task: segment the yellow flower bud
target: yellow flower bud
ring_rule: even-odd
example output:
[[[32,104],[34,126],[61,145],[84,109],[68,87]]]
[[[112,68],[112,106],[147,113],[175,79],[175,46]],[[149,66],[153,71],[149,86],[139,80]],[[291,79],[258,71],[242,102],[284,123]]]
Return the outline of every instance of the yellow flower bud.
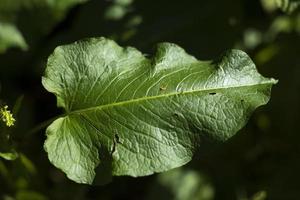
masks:
[[[8,106],[6,104],[4,107],[0,108],[0,112],[1,120],[9,127],[13,126],[15,121],[16,121],[13,116],[11,112],[8,110]]]

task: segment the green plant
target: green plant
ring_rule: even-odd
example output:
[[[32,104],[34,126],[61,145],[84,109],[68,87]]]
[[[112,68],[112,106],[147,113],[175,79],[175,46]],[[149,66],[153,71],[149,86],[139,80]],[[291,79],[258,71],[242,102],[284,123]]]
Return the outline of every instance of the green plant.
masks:
[[[48,153],[50,161],[65,172],[69,178],[79,183],[92,183],[97,173],[101,176],[114,175],[144,176],[157,172],[165,171],[182,165],[190,161],[194,153],[202,142],[207,139],[219,141],[225,141],[237,132],[243,126],[255,108],[266,103],[269,98],[271,86],[277,82],[273,79],[267,79],[258,74],[254,64],[244,52],[236,50],[228,51],[214,61],[198,61],[176,45],[168,43],[159,44],[154,57],[149,59],[135,49],[130,47],[124,49],[112,41],[104,38],[95,38],[56,48],[54,52],[49,58],[43,82],[44,87],[57,96],[57,105],[64,108],[66,113],[54,121],[47,129],[47,139],[45,143],[45,148]],[[7,105],[0,109],[1,119],[9,127],[13,125],[15,120],[9,110]]]
[[[16,1],[4,0],[0,2],[0,95],[0,200],[65,199],[92,200],[96,199],[199,200],[294,199],[299,196],[298,185],[298,143],[299,99],[298,62],[300,23],[299,0],[249,1],[232,0],[228,2],[217,1],[159,2],[124,0],[101,1],[95,0],[40,0]],[[279,78],[280,84],[272,89],[277,80],[260,75]]]
[[[49,58],[43,82],[45,88],[56,95],[58,106],[64,108],[66,113],[53,122],[47,129],[47,139],[45,145],[50,161],[56,166],[64,171],[70,179],[80,183],[92,183],[97,173],[101,174],[143,176],[168,170],[182,165],[190,161],[194,153],[202,142],[207,138],[219,141],[224,141],[236,133],[245,123],[255,108],[266,103],[269,98],[271,86],[277,82],[273,79],[267,79],[258,74],[254,64],[245,53],[237,50],[228,51],[214,61],[198,61],[176,45],[168,43],[158,45],[155,56],[147,58],[134,48],[122,48],[112,41],[104,38],[85,40],[69,45],[56,48],[54,52]]]

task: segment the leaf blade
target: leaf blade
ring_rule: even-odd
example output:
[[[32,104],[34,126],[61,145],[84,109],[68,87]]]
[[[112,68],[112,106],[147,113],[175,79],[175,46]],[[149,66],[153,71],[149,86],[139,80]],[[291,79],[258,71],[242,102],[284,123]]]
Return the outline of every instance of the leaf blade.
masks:
[[[271,86],[277,82],[273,79],[264,78],[257,72],[254,64],[246,54],[237,50],[228,51],[217,61],[200,61],[189,55],[181,48],[174,44],[164,43],[159,45],[156,54],[153,59],[148,59],[135,49],[130,47],[124,49],[112,41],[102,38],[96,38],[57,48],[49,59],[46,71],[42,81],[45,88],[56,95],[58,100],[58,105],[66,109],[67,113],[65,117],[58,120],[70,120],[70,125],[58,125],[57,120],[47,130],[47,139],[45,143],[45,148],[52,163],[66,173],[68,177],[77,182],[90,184],[94,180],[96,168],[108,159],[111,175],[119,175],[142,176],[164,171],[180,166],[191,160],[194,152],[199,146],[203,138],[207,137],[223,141],[229,138],[242,128],[255,108],[266,103],[269,99]],[[66,139],[61,139],[64,131],[68,131]],[[66,152],[66,148],[71,145],[64,141],[72,141],[71,148]],[[82,167],[78,159],[85,163],[86,168]],[[60,140],[60,147],[53,149]],[[79,169],[74,171],[72,167]],[[67,153],[70,157],[66,158]]]

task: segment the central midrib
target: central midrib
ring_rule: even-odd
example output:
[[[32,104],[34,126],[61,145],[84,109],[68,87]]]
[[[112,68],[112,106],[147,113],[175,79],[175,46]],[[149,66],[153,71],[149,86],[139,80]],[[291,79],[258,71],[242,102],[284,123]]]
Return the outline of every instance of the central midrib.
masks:
[[[227,89],[238,88],[249,87],[261,85],[274,84],[277,82],[275,79],[270,79],[269,81],[261,82],[256,84],[252,84],[239,86],[233,86],[223,87],[213,88],[209,88],[198,90],[185,91],[181,92],[177,92],[166,94],[159,95],[153,96],[147,96],[139,98],[124,101],[116,102],[112,103],[103,105],[95,106],[87,108],[72,111],[70,112],[65,114],[68,115],[77,114],[87,112],[104,108],[118,106],[125,105],[142,101],[157,99],[162,98],[179,95],[184,95],[194,93],[203,92],[207,92],[217,90]]]

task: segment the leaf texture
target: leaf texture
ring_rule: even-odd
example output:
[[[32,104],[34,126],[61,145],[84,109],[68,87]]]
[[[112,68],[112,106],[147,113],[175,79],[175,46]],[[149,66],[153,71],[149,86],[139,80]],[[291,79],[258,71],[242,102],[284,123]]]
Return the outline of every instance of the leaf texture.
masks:
[[[190,161],[197,148],[207,139],[219,141],[224,141],[231,137],[245,125],[252,112],[259,106],[269,102],[271,86],[277,82],[273,79],[265,78],[258,73],[254,64],[245,52],[231,49],[214,61],[200,61],[188,54],[179,46],[169,43],[163,43],[158,45],[155,55],[151,58],[147,58],[139,51],[132,47],[122,48],[113,41],[103,38],[92,38],[56,48],[53,54],[49,57],[47,67],[42,82],[45,88],[56,95],[58,106],[64,108],[67,113],[54,121],[47,129],[47,139],[44,146],[50,160],[54,165],[64,171],[70,179],[79,183],[92,184],[97,179],[101,179],[105,176],[114,176],[127,175],[136,177],[164,171],[181,166]]]

